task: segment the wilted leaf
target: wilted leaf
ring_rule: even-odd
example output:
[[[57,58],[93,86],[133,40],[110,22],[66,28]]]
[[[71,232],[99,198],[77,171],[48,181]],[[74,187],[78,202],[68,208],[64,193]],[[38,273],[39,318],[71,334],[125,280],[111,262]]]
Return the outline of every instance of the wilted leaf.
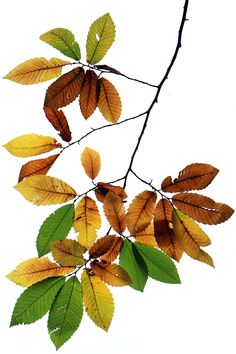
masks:
[[[115,231],[119,233],[123,233],[125,230],[127,226],[127,220],[125,212],[125,209],[123,204],[121,198],[111,191],[109,191],[106,195],[104,199],[103,206],[104,212],[107,219],[111,226],[114,230]]]
[[[62,28],[55,28],[41,35],[40,38],[43,41],[47,43],[58,50],[65,55],[76,60],[80,60],[81,58],[80,48],[78,43],[76,42],[73,34],[70,30]]]
[[[129,230],[131,235],[134,235],[146,229],[151,222],[152,220],[157,196],[155,192],[148,191],[144,191],[137,195],[130,205],[128,209],[127,215],[128,227]]]
[[[113,244],[117,237],[114,235],[107,235],[103,237],[102,237],[95,242],[89,250],[89,254],[91,258],[98,258],[105,254],[110,250],[113,245]]]
[[[99,86],[99,94],[98,107],[100,111],[106,120],[113,123],[117,123],[120,117],[122,108],[121,100],[119,94],[116,89],[114,85],[111,82],[104,78],[102,78],[98,80]]]
[[[84,304],[88,315],[95,324],[99,327],[106,331],[108,331],[113,316],[114,310],[114,303],[112,295],[109,289],[99,277],[94,275],[89,275],[86,270],[84,270],[81,277],[82,283],[82,289]]]
[[[105,70],[112,73],[117,74],[121,74],[120,71],[119,71],[116,69],[105,64],[101,65],[96,65],[96,68],[100,70]]]
[[[19,264],[12,272],[7,275],[7,278],[19,285],[26,287],[28,287],[32,285],[50,277],[56,277],[69,274],[76,268],[74,267],[59,267],[56,263],[52,263],[46,256],[42,258],[32,258],[25,261]]]
[[[20,324],[29,324],[34,322],[38,320],[44,316],[49,310],[53,302],[56,295],[65,282],[65,277],[59,277],[55,278],[46,279],[38,283],[33,285],[25,290],[18,299],[15,305],[12,316],[10,325],[12,326]]]
[[[111,247],[108,251],[107,253],[103,254],[100,258],[105,261],[108,262],[113,262],[118,256],[120,252],[120,250],[122,246],[124,241],[122,237],[115,237],[115,239]]]
[[[224,222],[229,219],[232,215],[234,211],[232,208],[225,204],[221,203],[217,203],[213,200],[205,196],[194,193],[180,193],[173,196],[172,200],[176,207],[186,214],[199,222],[206,224],[215,225]]]
[[[83,85],[80,96],[80,106],[81,112],[84,118],[87,119],[92,115],[96,108],[98,103],[98,78],[96,74],[93,70],[87,70],[84,80]]]
[[[87,176],[93,180],[96,178],[100,170],[101,165],[100,156],[98,152],[88,147],[86,147],[81,155],[81,159],[82,165],[87,175]]]
[[[75,231],[79,233],[78,240],[82,245],[88,249],[93,244],[96,239],[97,235],[96,230],[101,227],[101,220],[98,208],[94,200],[86,196],[81,199],[77,205],[75,212],[74,227]]]
[[[18,183],[14,188],[20,192],[24,198],[36,205],[47,205],[64,203],[76,197],[76,193],[74,189],[65,182],[54,177],[47,176],[41,175],[35,175],[37,176],[32,176],[25,179]]]
[[[101,261],[94,261],[90,264],[92,271],[93,271],[95,275],[99,276],[103,281],[110,285],[115,286],[123,286],[128,285],[132,282],[127,272],[120,266],[116,264],[105,263]]]
[[[145,230],[138,233],[131,235],[136,238],[134,239],[138,242],[147,245],[155,247],[157,247],[157,243],[154,234],[154,226],[152,221]]]
[[[79,326],[82,318],[83,312],[83,302],[82,297],[81,286],[76,276],[73,276],[67,280],[67,281],[63,286],[58,293],[52,306],[49,314],[48,323],[48,329],[51,339],[55,346],[57,350],[72,336]]]
[[[59,131],[59,135],[62,139],[63,140],[67,142],[70,142],[72,138],[71,135],[71,133],[66,116],[65,115],[62,110],[52,109],[54,108],[48,107],[44,107],[44,111],[47,118],[54,128],[58,131]]]
[[[4,78],[5,78],[20,84],[34,84],[50,80],[61,75],[62,67],[71,63],[57,58],[52,58],[48,60],[42,57],[38,58],[34,58],[26,61],[22,63],[17,66],[7,74]]]
[[[63,75],[58,79],[50,85],[46,92],[45,100],[43,105],[49,107],[56,109],[66,106],[75,100],[78,95],[80,94],[82,87],[85,73],[83,68],[77,67],[76,68],[67,73]]]
[[[50,245],[51,241],[60,240],[64,240],[68,234],[73,225],[74,213],[74,204],[68,204],[58,209],[53,213],[45,220],[40,228],[37,239],[37,246],[38,256],[41,257],[46,254],[50,251]]]
[[[56,141],[57,140],[49,136],[44,136],[36,134],[24,134],[26,135],[19,136],[13,139],[4,145],[8,152],[15,156],[20,157],[29,157],[45,153],[57,148],[61,147],[61,144]]]
[[[74,240],[69,239],[67,240],[60,240],[51,242],[51,245],[52,255],[55,261],[61,265],[65,266],[67,265],[71,266],[76,265],[82,265],[86,262],[85,261],[82,257],[82,256],[86,249],[82,246],[76,241]]]
[[[101,182],[98,182],[97,184],[97,188],[95,191],[96,198],[101,202],[103,202],[106,195],[109,191],[111,191],[121,198],[123,200],[127,198],[127,195],[125,191],[122,187],[118,186],[114,186],[110,184]]]
[[[86,45],[87,55],[87,62],[91,64],[95,64],[99,62],[105,55],[113,43],[115,38],[115,26],[111,17],[109,13],[106,14],[99,18],[94,22],[92,24],[90,28],[88,33]]]
[[[56,154],[43,159],[39,159],[30,161],[23,165],[20,171],[18,182],[22,181],[24,178],[29,177],[35,175],[43,175],[47,174],[47,173],[54,163],[59,156],[59,154]]]
[[[211,242],[209,238],[203,230],[189,217],[177,209],[173,210],[173,224],[174,232],[180,244],[183,249],[189,256],[202,262],[206,263],[211,266],[214,267],[213,261],[211,257],[204,251],[199,246],[208,246]]]
[[[173,210],[173,206],[169,201],[165,199],[161,199],[157,204],[154,217],[154,225],[155,237],[159,247],[161,248],[163,252],[167,254],[170,257],[178,261],[182,258],[183,250],[180,244],[173,231],[172,216]]]
[[[208,164],[198,163],[194,163],[187,166],[181,171],[179,173],[178,178],[173,181],[170,176],[166,177],[162,183],[161,187],[164,192],[177,192],[194,190],[199,190],[203,189],[209,185],[215,177],[219,171],[218,169]]]

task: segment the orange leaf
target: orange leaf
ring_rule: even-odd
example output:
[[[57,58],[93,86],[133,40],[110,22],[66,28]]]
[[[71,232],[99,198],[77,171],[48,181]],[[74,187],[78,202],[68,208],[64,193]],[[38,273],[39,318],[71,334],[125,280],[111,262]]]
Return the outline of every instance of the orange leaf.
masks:
[[[101,182],[98,182],[97,185],[98,188],[95,191],[96,198],[101,202],[103,202],[106,195],[109,191],[111,191],[121,198],[123,200],[127,198],[127,195],[125,191],[122,187],[118,186],[114,186],[110,184]]]
[[[100,156],[98,152],[97,151],[90,148],[86,147],[81,155],[81,161],[84,169],[88,177],[92,179],[93,180],[96,178],[100,170],[101,165]]]
[[[99,109],[106,120],[113,123],[117,123],[121,114],[121,110],[122,106],[119,94],[113,84],[106,79],[105,78],[101,78],[100,80],[99,78],[99,89],[100,91],[98,105]]]
[[[134,236],[136,241],[145,245],[151,246],[154,247],[158,247],[157,242],[154,235],[154,226],[152,221],[147,228],[145,230],[133,235]]]
[[[108,252],[112,246],[114,242],[117,237],[114,235],[107,235],[103,237],[102,237],[96,241],[93,245],[89,250],[89,254],[91,258],[98,258]]]
[[[68,124],[67,119],[63,111],[51,108],[52,107],[46,107],[45,105],[44,110],[45,114],[47,118],[54,128],[58,131],[59,131],[59,135],[62,139],[63,140],[67,142],[70,142],[72,138],[71,136],[71,132]]]
[[[151,191],[145,191],[137,195],[130,205],[127,214],[127,218],[128,228],[129,230],[131,235],[137,234],[138,233],[146,229],[149,224],[151,223],[153,216],[153,214],[157,197],[156,193]]]
[[[120,266],[116,264],[103,263],[103,262],[98,261],[94,261],[90,264],[92,271],[93,271],[95,275],[99,276],[103,281],[110,285],[117,286],[123,286],[127,285],[131,283],[131,280],[127,272]]]
[[[98,102],[98,78],[96,74],[93,70],[88,70],[85,75],[83,85],[80,96],[80,107],[82,114],[85,119],[88,119],[96,109]]]
[[[113,262],[118,256],[120,252],[121,247],[122,247],[124,240],[120,237],[115,237],[114,241],[111,247],[108,251],[108,252],[102,255],[101,258],[103,260],[107,262]]]
[[[50,85],[46,92],[44,106],[50,107],[55,109],[60,108],[66,106],[75,100],[78,95],[80,94],[82,87],[85,73],[83,68],[78,67],[63,75],[58,79]]]
[[[215,225],[224,222],[229,219],[232,215],[234,211],[232,208],[225,204],[221,203],[217,203],[213,200],[205,196],[194,193],[180,193],[173,196],[172,200],[176,207],[186,214],[199,222],[206,224]]]
[[[194,190],[199,190],[203,189],[209,185],[215,177],[219,171],[218,169],[208,164],[199,163],[195,163],[185,167],[182,171],[179,172],[178,178],[173,181],[170,176],[166,177],[162,183],[161,187],[164,192],[178,192]]]
[[[159,247],[165,253],[170,257],[178,261],[182,258],[183,250],[173,231],[172,218],[173,207],[169,201],[165,199],[161,199],[157,204],[154,217],[154,227],[155,237]]]
[[[107,219],[111,226],[114,230],[115,231],[119,233],[123,233],[125,230],[127,226],[127,220],[125,212],[125,209],[123,204],[121,198],[111,191],[109,191],[106,195],[104,199],[103,206],[104,212]]]
[[[34,175],[43,175],[47,174],[47,173],[54,163],[59,156],[59,154],[56,154],[43,159],[39,159],[31,161],[30,161],[22,166],[19,176],[18,181],[19,182],[25,178]]]

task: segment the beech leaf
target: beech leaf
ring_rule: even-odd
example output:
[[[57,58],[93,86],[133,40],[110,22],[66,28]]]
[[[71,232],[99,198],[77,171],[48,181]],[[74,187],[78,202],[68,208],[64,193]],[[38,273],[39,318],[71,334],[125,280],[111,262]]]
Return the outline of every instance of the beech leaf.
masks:
[[[102,78],[98,80],[99,86],[99,94],[98,107],[104,118],[108,121],[113,123],[117,123],[120,117],[122,108],[122,105],[120,97],[115,87],[111,82],[104,78]]]
[[[105,263],[101,261],[93,261],[90,265],[92,270],[94,274],[98,276],[105,282],[110,285],[115,286],[125,286],[130,284],[131,280],[127,272],[120,266],[116,264]]]
[[[95,150],[92,149],[88,147],[86,147],[81,155],[81,159],[82,165],[88,177],[92,179],[93,180],[96,178],[100,170],[101,166],[100,154]]]
[[[132,236],[136,238],[134,239],[138,242],[147,245],[155,247],[157,247],[157,242],[154,235],[154,226],[153,222],[151,222],[146,229],[142,231],[132,235]]]
[[[44,107],[44,111],[47,118],[54,128],[58,131],[59,131],[59,135],[63,141],[70,142],[72,138],[71,136],[71,132],[69,127],[67,119],[63,111],[61,110],[54,109],[50,107]]]
[[[104,198],[103,207],[105,215],[111,226],[114,230],[115,231],[119,233],[123,233],[125,230],[127,226],[127,220],[124,206],[122,202],[121,198],[111,191],[109,191]]]
[[[22,181],[24,178],[29,177],[35,175],[43,175],[47,174],[47,173],[54,163],[59,156],[59,154],[55,154],[57,155],[52,155],[48,157],[43,159],[39,159],[30,161],[23,165],[20,171],[18,179],[18,182]]]
[[[96,73],[92,70],[87,70],[85,76],[80,96],[80,100],[79,100],[81,112],[84,118],[87,119],[92,115],[96,108],[98,103],[98,78]]]
[[[110,250],[114,243],[114,241],[118,238],[114,235],[105,235],[107,236],[102,237],[95,242],[89,250],[89,254],[91,258],[98,258],[105,254]]]
[[[76,241],[74,240],[69,239],[67,240],[59,240],[51,242],[51,245],[52,255],[55,261],[61,265],[65,266],[82,265],[86,262],[85,261],[82,257],[82,256],[86,249]]]
[[[97,184],[97,188],[95,191],[96,198],[101,202],[103,202],[106,195],[110,190],[122,199],[122,201],[127,198],[127,195],[125,191],[122,187],[118,186],[114,186],[110,184],[101,182],[98,182]]]

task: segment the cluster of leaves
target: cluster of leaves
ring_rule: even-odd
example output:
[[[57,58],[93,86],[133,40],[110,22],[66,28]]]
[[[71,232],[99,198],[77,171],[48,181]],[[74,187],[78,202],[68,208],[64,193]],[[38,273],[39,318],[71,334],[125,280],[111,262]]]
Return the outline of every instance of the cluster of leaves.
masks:
[[[209,185],[218,173],[218,169],[208,164],[196,163],[186,166],[174,180],[169,176],[164,179],[159,190],[139,177],[129,168],[128,172],[132,172],[137,178],[150,187],[138,194],[126,208],[127,190],[114,183],[126,178],[119,179],[114,182],[95,182],[101,167],[101,158],[98,152],[87,146],[81,154],[81,162],[85,172],[92,182],[92,188],[80,195],[68,183],[46,174],[65,148],[62,144],[52,137],[35,134],[27,134],[18,137],[5,144],[5,148],[13,155],[19,157],[29,157],[46,153],[59,148],[60,152],[42,159],[29,161],[22,166],[16,188],[26,199],[35,205],[44,205],[65,204],[51,214],[43,223],[38,233],[36,245],[38,256],[22,262],[7,277],[15,283],[27,288],[18,299],[12,314],[11,325],[34,323],[48,312],[48,331],[57,350],[70,338],[80,325],[84,308],[91,319],[97,326],[107,331],[112,320],[114,309],[114,301],[108,286],[130,286],[137,291],[143,291],[149,277],[164,283],[179,284],[180,280],[174,260],[179,262],[184,252],[192,258],[213,266],[213,261],[210,255],[201,248],[210,245],[210,239],[197,222],[205,224],[218,224],[225,221],[233,214],[233,210],[227,205],[190,191],[203,189]],[[104,56],[114,40],[115,34],[114,24],[109,14],[105,14],[93,23],[87,36],[87,65],[80,64],[80,47],[69,30],[58,28],[43,34],[40,38],[76,61],[77,67],[56,80],[47,90],[44,105],[45,115],[59,133],[61,139],[68,143],[72,140],[71,133],[65,114],[59,108],[66,106],[80,96],[79,101],[82,115],[86,119],[93,113],[97,106],[108,121],[116,124],[121,114],[121,101],[116,89],[108,80],[98,77],[95,70],[107,71],[118,74],[116,70],[106,65],[95,66]],[[27,61],[13,69],[6,77],[11,80],[24,84],[30,84],[48,80],[60,75],[62,66],[74,64],[57,59],[36,58]],[[110,228],[107,234],[98,235],[102,224],[101,212],[109,223]],[[73,228],[75,232],[75,239],[67,238]],[[164,193],[175,193],[171,197]],[[88,68],[85,74],[84,67]]]

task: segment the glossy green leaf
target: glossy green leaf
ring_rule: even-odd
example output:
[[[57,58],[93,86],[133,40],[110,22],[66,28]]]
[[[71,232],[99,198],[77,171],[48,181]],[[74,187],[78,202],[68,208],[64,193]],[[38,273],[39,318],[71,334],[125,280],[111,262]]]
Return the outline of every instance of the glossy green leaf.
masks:
[[[57,277],[55,278],[46,279],[38,283],[33,285],[25,290],[18,299],[15,305],[12,316],[10,326],[21,324],[29,324],[34,322],[38,320],[44,316],[49,310],[52,304],[57,293],[63,285],[66,277]]]
[[[166,283],[170,283],[177,284],[181,282],[175,265],[173,261],[161,251],[155,248],[138,243],[135,243],[135,246],[144,260],[147,266],[148,270],[149,276],[156,280]]]
[[[80,46],[79,45],[75,40],[73,33],[70,30],[62,28],[55,28],[41,35],[40,38],[43,41],[47,43],[58,50],[65,55],[76,60],[80,60],[81,58]]]
[[[134,244],[126,239],[124,242],[120,255],[119,262],[122,267],[126,270],[130,277],[132,281],[131,287],[139,291],[143,291],[147,281],[148,277],[148,270],[146,264],[143,259],[140,255]]]
[[[48,325],[48,330],[52,341],[57,349],[58,349],[72,336],[79,326],[82,318],[83,312],[83,305],[81,287],[80,283],[76,276],[71,276],[63,286],[58,293],[52,306],[49,314]]]
[[[73,225],[74,213],[74,204],[68,204],[58,209],[47,218],[43,223],[39,231],[37,239],[37,246],[38,256],[41,257],[49,252],[50,252],[50,242],[57,240],[64,240],[68,234]]]

